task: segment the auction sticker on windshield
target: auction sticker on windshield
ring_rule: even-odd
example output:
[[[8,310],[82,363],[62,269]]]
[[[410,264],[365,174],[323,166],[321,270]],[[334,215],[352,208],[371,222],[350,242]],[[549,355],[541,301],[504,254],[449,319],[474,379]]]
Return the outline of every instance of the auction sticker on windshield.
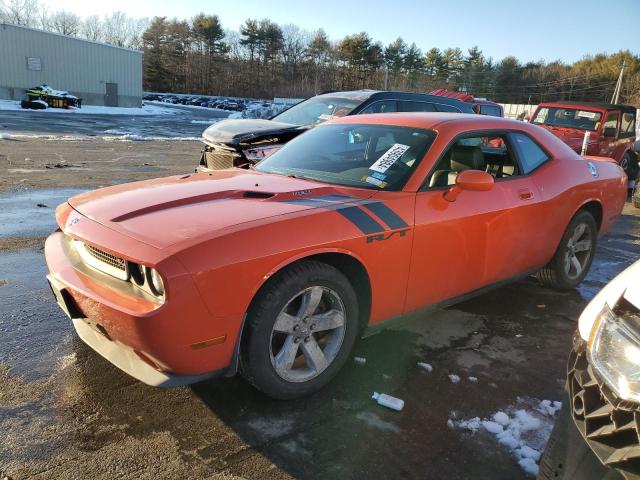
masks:
[[[387,150],[374,164],[369,167],[369,169],[380,173],[385,173],[411,146],[396,143]]]
[[[577,116],[579,117],[593,119],[596,117],[596,112],[584,111],[579,111]]]

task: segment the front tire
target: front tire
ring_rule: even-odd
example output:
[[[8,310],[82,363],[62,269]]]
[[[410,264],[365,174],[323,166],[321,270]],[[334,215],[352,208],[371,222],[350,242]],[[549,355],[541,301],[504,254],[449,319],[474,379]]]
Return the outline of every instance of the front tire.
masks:
[[[270,397],[281,399],[291,399],[311,394],[326,385],[337,373],[347,359],[357,336],[359,311],[357,296],[348,279],[335,267],[316,261],[302,261],[277,274],[257,294],[248,312],[246,334],[242,341],[241,360],[241,373],[247,380]]]
[[[593,216],[585,210],[580,210],[573,218],[566,229],[559,246],[552,260],[535,275],[541,283],[559,290],[566,290],[574,288],[582,282],[588,272],[594,257],[597,240],[597,227]]]
[[[626,152],[620,161],[620,165],[623,169],[631,181],[634,178],[638,170],[637,163],[634,158],[632,154],[628,152]]]

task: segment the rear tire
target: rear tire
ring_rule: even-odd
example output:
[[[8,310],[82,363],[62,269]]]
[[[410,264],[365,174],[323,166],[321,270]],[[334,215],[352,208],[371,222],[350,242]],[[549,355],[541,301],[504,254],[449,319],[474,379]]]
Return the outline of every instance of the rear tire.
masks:
[[[570,222],[551,261],[543,268],[537,272],[536,276],[542,284],[560,290],[573,289],[582,282],[588,272],[594,257],[597,240],[597,227],[593,216],[585,210],[580,210]]]
[[[346,276],[333,266],[315,261],[302,261],[291,266],[276,275],[258,292],[248,311],[246,330],[241,346],[241,374],[254,386],[269,396],[278,399],[291,399],[308,395],[320,389],[334,377],[346,361],[356,339],[358,331],[359,306],[356,293]]]

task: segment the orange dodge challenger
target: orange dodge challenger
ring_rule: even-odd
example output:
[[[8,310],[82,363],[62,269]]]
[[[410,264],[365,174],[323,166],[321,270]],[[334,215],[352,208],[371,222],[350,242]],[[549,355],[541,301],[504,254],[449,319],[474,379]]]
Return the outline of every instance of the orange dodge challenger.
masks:
[[[293,398],[311,393],[326,384],[344,364],[356,339],[364,329],[415,310],[446,304],[493,286],[536,272],[541,282],[563,290],[581,283],[593,260],[597,238],[609,229],[620,214],[626,198],[626,175],[610,158],[581,157],[548,131],[530,124],[487,116],[438,113],[356,115],[328,122],[301,135],[251,170],[233,169],[184,175],[108,187],[73,197],[55,211],[60,228],[47,239],[45,251],[51,287],[60,306],[70,316],[79,336],[92,348],[127,373],[148,384],[162,386],[190,383],[218,374],[233,375],[239,370],[253,385],[274,398]]]

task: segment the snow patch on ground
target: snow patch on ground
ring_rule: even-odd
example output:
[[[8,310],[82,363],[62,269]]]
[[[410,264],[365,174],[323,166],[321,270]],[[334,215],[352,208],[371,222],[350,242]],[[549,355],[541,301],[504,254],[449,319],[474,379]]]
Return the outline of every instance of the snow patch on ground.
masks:
[[[119,115],[126,115],[130,116],[141,115],[174,115],[176,110],[166,106],[145,104],[140,108],[113,107],[85,105],[78,109],[73,108],[71,109],[49,108],[42,110],[21,109],[19,101],[7,100],[0,100],[0,110],[28,112],[32,114],[45,114],[51,112],[56,113],[79,114]]]
[[[456,384],[460,382],[460,378],[458,375],[454,374],[449,374],[448,377],[451,382],[455,384]]]
[[[515,405],[509,407],[503,411],[499,411],[487,418],[474,417],[470,419],[456,420],[456,414],[452,412],[452,418],[448,418],[447,425],[451,428],[456,428],[476,433],[482,430],[492,434],[501,445],[509,448],[523,470],[533,477],[538,474],[538,463],[553,427],[555,414],[561,407],[561,402],[528,398],[519,398]]]
[[[214,118],[216,119],[200,120],[191,120],[190,123],[193,124],[198,124],[211,125],[223,119],[219,118]]]
[[[417,365],[424,370],[428,372],[432,372],[433,368],[434,367],[430,364],[425,362],[418,362]]]

